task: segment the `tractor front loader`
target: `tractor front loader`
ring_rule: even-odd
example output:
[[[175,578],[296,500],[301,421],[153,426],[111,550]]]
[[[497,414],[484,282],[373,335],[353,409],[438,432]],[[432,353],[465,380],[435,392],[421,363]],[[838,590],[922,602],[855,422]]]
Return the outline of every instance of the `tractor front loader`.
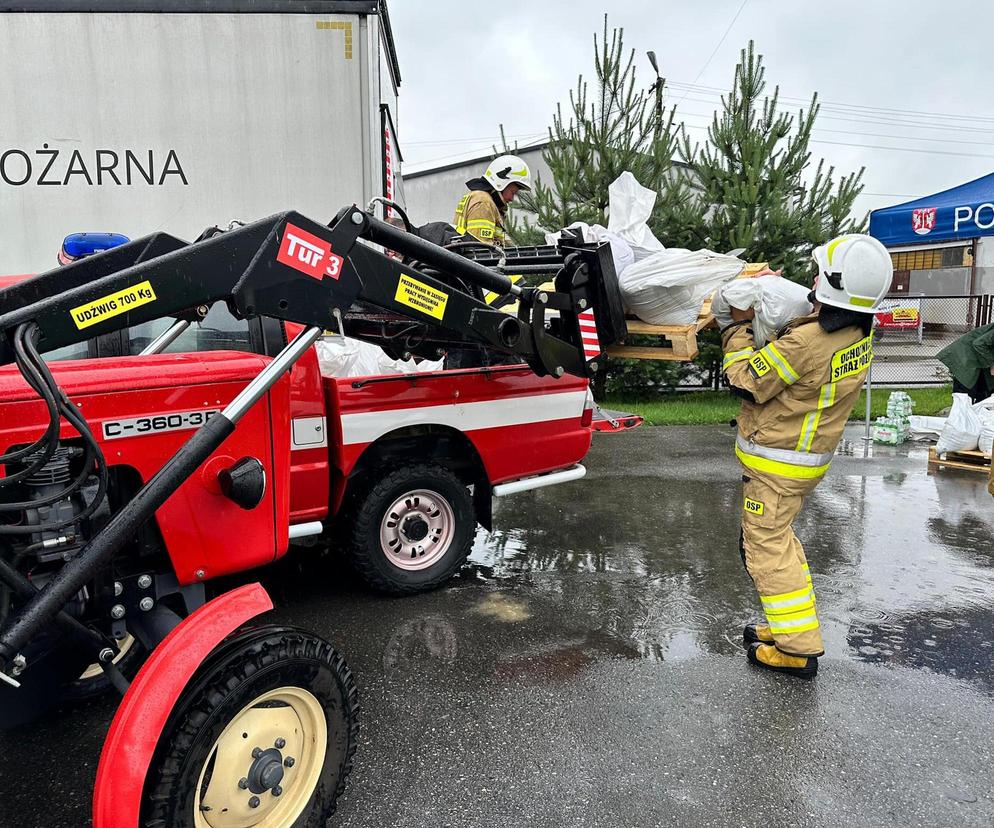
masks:
[[[87,687],[112,685],[124,694],[101,753],[92,817],[96,828],[193,828],[323,826],[344,785],[356,746],[357,704],[353,679],[341,655],[323,639],[304,630],[255,623],[272,605],[261,585],[250,584],[205,602],[205,582],[220,574],[247,570],[283,555],[289,543],[287,372],[327,328],[421,356],[472,343],[517,356],[540,375],[590,377],[607,346],[625,334],[616,281],[607,247],[562,244],[554,291],[515,286],[506,276],[349,207],[327,226],[290,211],[188,243],[161,232],[0,290],[0,364],[18,368],[0,371],[0,724],[17,726]],[[172,317],[176,322],[144,353],[153,354],[219,300],[241,317],[266,316],[303,326],[273,360],[247,355],[191,355],[179,366],[191,376],[164,394],[144,381],[146,356],[117,361],[130,367],[100,373],[99,361],[48,366],[42,353],[151,320]],[[161,524],[168,511],[193,538],[207,526],[228,528],[231,544],[193,544],[199,557],[176,563]],[[193,434],[161,457],[129,457],[112,438],[125,433],[184,434]],[[515,316],[487,306],[481,291],[515,295]],[[127,416],[107,407],[128,400]],[[408,265],[383,253],[381,247],[401,253]]]

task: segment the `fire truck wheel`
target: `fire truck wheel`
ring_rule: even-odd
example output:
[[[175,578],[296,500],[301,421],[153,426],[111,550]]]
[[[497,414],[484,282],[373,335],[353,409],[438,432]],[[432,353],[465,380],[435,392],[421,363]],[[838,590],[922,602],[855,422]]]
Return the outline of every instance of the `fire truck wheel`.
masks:
[[[98,664],[93,663],[76,680],[66,684],[62,692],[61,701],[68,702],[83,701],[98,697],[111,690],[113,686]],[[118,653],[112,661],[128,679],[133,678],[147,656],[147,649],[129,633],[118,645]]]
[[[370,586],[390,594],[411,594],[436,588],[452,577],[462,567],[471,549],[477,523],[468,487],[448,469],[434,464],[418,464],[400,468],[379,479],[362,497],[353,515],[350,558],[355,569]]]
[[[141,825],[150,828],[321,828],[333,812],[353,763],[358,731],[358,701],[351,672],[340,654],[321,638],[293,628],[264,627],[245,631],[221,645],[201,666],[179,700],[160,739],[146,780]]]

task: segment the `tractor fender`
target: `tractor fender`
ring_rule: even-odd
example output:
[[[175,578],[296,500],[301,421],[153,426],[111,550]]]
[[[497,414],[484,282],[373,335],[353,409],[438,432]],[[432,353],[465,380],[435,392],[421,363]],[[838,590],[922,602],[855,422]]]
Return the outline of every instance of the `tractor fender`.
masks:
[[[104,743],[98,767],[93,800],[93,828],[138,828],[145,779],[161,733],[175,705],[191,678],[210,653],[228,636],[247,621],[273,608],[271,599],[261,584],[253,583],[228,592],[210,601],[181,622],[152,653],[130,686],[117,710]]]

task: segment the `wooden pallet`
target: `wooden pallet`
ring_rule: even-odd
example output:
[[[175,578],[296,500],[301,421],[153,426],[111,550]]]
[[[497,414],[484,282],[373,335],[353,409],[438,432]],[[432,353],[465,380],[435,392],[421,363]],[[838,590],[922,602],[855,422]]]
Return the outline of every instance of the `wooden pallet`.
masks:
[[[697,333],[713,325],[715,321],[708,308],[708,313],[702,312],[695,324],[684,326],[664,326],[652,325],[633,318],[626,319],[629,334],[658,336],[664,344],[648,346],[632,346],[620,344],[609,347],[608,352],[609,356],[619,358],[665,361],[690,361],[698,356]]]
[[[625,345],[623,342],[608,348],[608,355],[617,358],[663,361],[691,361],[699,355],[699,348],[697,342],[697,333],[715,325],[715,320],[711,312],[711,301],[710,296],[705,302],[695,323],[683,326],[665,325],[653,325],[642,321],[633,316],[626,317],[629,335],[649,335],[659,337],[662,342],[658,345],[636,346]],[[748,278],[765,269],[769,266],[765,263],[748,263],[738,278]]]
[[[991,464],[991,459],[981,452],[977,451],[947,452],[944,458],[940,458],[936,451],[935,447],[930,447],[928,461],[928,469],[930,473],[943,468],[948,468],[981,473],[990,476]]]

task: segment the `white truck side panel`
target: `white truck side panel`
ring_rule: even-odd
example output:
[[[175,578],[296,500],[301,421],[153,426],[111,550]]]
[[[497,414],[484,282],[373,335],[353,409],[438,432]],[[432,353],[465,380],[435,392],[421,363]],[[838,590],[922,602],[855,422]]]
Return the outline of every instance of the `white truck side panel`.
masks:
[[[368,42],[367,18],[358,15],[24,13],[0,15],[0,273],[33,272],[52,268],[63,236],[82,230],[121,232],[133,237],[161,229],[190,240],[211,224],[226,225],[230,219],[253,220],[290,207],[318,220],[330,220],[339,208],[353,202],[363,204],[381,189],[378,146],[369,130],[378,122],[378,50]]]

